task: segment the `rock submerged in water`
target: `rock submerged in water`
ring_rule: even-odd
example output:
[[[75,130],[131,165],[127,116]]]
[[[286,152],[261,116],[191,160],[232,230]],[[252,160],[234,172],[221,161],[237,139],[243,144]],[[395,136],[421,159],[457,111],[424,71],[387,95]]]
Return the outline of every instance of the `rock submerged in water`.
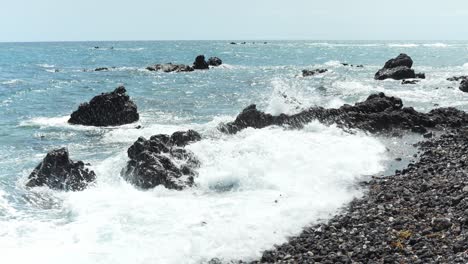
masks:
[[[211,66],[215,66],[216,67],[222,65],[222,60],[220,58],[216,57],[211,57],[209,58],[207,63]]]
[[[352,106],[346,104],[339,108],[326,109],[322,107],[312,107],[294,115],[281,114],[276,116],[257,110],[256,105],[251,105],[246,108],[238,115],[234,121],[226,124],[222,124],[218,127],[222,132],[229,133],[235,133],[241,130],[249,127],[256,128],[262,128],[273,125],[284,126],[295,128],[300,128],[305,124],[315,120],[319,121],[326,124],[336,124],[341,127],[348,128],[356,128],[375,133],[375,132],[388,131],[394,129],[402,129],[409,130],[420,133],[425,133],[427,128],[444,127],[459,127],[468,124],[468,114],[454,108],[438,108],[426,113],[418,112],[411,107],[404,107],[400,98],[386,96],[384,93],[370,95],[364,102],[359,102]]]
[[[190,72],[194,71],[194,68],[190,66],[182,64],[176,64],[168,63],[166,64],[157,64],[153,66],[148,66],[146,69],[150,71],[160,71],[168,73],[169,72]]]
[[[397,80],[417,78],[425,78],[425,74],[421,73],[416,74],[412,68],[411,70],[412,64],[413,66],[413,61],[409,55],[403,53],[394,58],[389,60],[385,63],[384,67],[375,74],[374,79],[379,80],[384,80],[389,78]]]
[[[316,69],[312,70],[302,70],[302,75],[303,77],[312,76],[317,74],[321,74],[326,72],[329,70],[325,69]]]
[[[120,86],[112,92],[99,95],[92,98],[90,102],[81,104],[77,110],[72,113],[68,123],[73,124],[77,124],[89,126],[115,126],[132,123],[139,120],[139,116],[136,104],[132,101],[126,93],[125,87]]]
[[[403,79],[405,80],[402,80],[401,84],[405,85],[406,84],[415,84],[419,82],[419,80],[409,80]]]
[[[194,182],[194,178],[197,174],[195,170],[199,165],[199,162],[192,152],[182,147],[190,143],[201,140],[201,136],[195,131],[189,130],[176,132],[171,135],[161,134],[155,135],[147,139],[140,137],[128,150],[128,156],[130,160],[122,171],[122,175],[124,179],[138,187],[144,189],[150,189],[160,185],[170,189],[180,190],[192,186]]]
[[[91,183],[95,181],[96,177],[95,173],[87,169],[82,161],[75,162],[70,159],[68,149],[63,148],[50,151],[43,160],[33,171],[29,176],[26,185],[28,187],[35,187],[46,186],[52,189],[58,190],[75,191],[80,191],[86,188]]]

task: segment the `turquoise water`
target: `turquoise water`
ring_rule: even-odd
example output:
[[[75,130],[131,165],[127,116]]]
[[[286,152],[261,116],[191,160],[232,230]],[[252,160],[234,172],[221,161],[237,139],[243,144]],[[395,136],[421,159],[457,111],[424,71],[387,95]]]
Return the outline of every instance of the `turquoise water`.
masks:
[[[280,128],[270,128],[263,131],[248,130],[235,136],[222,135],[215,129],[219,122],[232,120],[242,108],[252,103],[271,113],[293,113],[312,105],[334,107],[364,99],[374,91],[402,97],[404,104],[426,112],[436,105],[468,110],[468,94],[458,91],[458,84],[446,81],[447,77],[468,73],[468,42],[334,41],[273,41],[231,45],[226,41],[166,41],[158,42],[0,43],[0,246],[18,251],[37,250],[41,244],[49,248],[66,246],[66,251],[78,248],[87,252],[86,245],[95,245],[99,254],[76,260],[78,264],[114,261],[125,263],[126,257],[136,253],[143,257],[135,262],[155,261],[161,263],[199,263],[216,256],[232,259],[257,257],[261,251],[299,231],[302,226],[333,213],[342,205],[361,193],[349,189],[360,176],[384,171],[389,158],[383,148],[394,143],[364,134],[348,135],[335,128],[313,123],[303,131],[286,131]],[[119,172],[126,162],[125,151],[137,137],[169,132],[193,127],[204,134],[204,139],[191,149],[204,161],[197,180],[198,186],[181,194],[159,189],[146,192],[134,189],[120,179]],[[80,194],[61,193],[48,190],[28,190],[23,187],[24,180],[48,150],[63,146],[69,147],[72,158],[91,163],[98,176],[97,186]],[[123,84],[139,109],[141,120],[137,123],[116,128],[93,128],[66,124],[67,117],[83,102],[102,92],[110,91]],[[402,85],[397,81],[374,81],[373,76],[386,60],[404,51],[413,58],[415,71],[426,73],[427,78],[416,85]],[[191,64],[198,54],[220,57],[225,64],[217,68],[189,73],[163,73],[146,71],[145,66],[169,62]],[[166,254],[157,254],[145,245],[133,245],[115,259],[110,256],[135,241],[164,245]],[[329,72],[309,79],[300,77],[301,69],[328,68]],[[280,193],[291,199],[276,209],[267,203]],[[212,186],[221,184],[240,187],[226,193],[217,193]],[[310,190],[322,184],[329,191],[310,198]],[[213,226],[204,227],[184,222],[186,218],[201,222],[214,222]],[[162,228],[140,229],[160,222],[172,235],[157,231]],[[182,210],[161,209],[169,205],[179,208],[190,205],[188,217]],[[64,259],[44,254],[44,263],[53,263]],[[318,202],[326,194],[339,193],[336,198]],[[363,64],[364,68],[344,67],[341,63]],[[227,233],[225,224],[231,216],[233,231]],[[110,71],[92,72],[97,67],[114,67]],[[182,254],[178,245],[169,244],[165,239],[183,244]],[[278,220],[270,225],[261,224],[273,217]],[[168,217],[180,220],[180,226],[172,224]],[[325,161],[342,156],[340,162]],[[158,209],[166,214],[153,215]],[[129,216],[120,211],[130,210]],[[361,154],[349,157],[351,152]],[[212,236],[213,232],[225,235]]]

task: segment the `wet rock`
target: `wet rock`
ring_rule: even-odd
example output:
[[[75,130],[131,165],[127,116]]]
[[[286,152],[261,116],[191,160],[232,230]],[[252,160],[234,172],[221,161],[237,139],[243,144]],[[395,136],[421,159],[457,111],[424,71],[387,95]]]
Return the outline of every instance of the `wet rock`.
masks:
[[[209,65],[208,64],[205,60],[205,56],[204,55],[201,55],[197,56],[193,64],[193,68],[197,70],[200,70],[209,69]]]
[[[468,123],[468,116],[465,112],[452,108],[441,108],[435,109],[427,113],[420,113],[410,107],[404,107],[400,98],[386,96],[382,93],[370,95],[365,101],[356,103],[354,106],[348,105],[344,105],[337,109],[327,109],[320,107],[312,107],[296,114],[292,115],[281,114],[276,116],[257,110],[256,105],[251,105],[243,110],[234,121],[219,126],[220,130],[226,133],[235,133],[247,127],[258,128],[262,128],[273,125],[286,126],[293,128],[300,128],[305,124],[315,120],[319,121],[326,124],[336,124],[341,127],[346,128],[356,128],[371,132],[376,132],[389,131],[395,129],[413,130],[419,133],[425,133],[427,128],[444,127],[460,127]]]
[[[416,78],[425,78],[425,74],[421,73],[416,74],[411,68],[413,64],[413,60],[407,55],[402,53],[395,58],[389,60],[385,63],[384,67],[377,72],[374,77],[377,80],[384,80],[389,78],[397,80]]]
[[[425,73],[417,73],[415,74],[416,78],[423,79],[425,79],[426,75],[425,77]]]
[[[459,88],[462,92],[468,92],[468,79],[464,79],[466,80],[462,80],[460,85]]]
[[[125,87],[121,86],[110,93],[103,93],[91,99],[89,103],[82,103],[77,110],[72,113],[68,123],[73,124],[78,124],[90,126],[115,126],[132,123],[138,121],[139,115],[137,111],[137,107],[133,101],[132,102],[126,92]]]
[[[389,68],[385,68],[381,69],[376,73],[374,78],[377,80],[383,80],[391,78],[392,79],[399,80],[412,78],[416,78],[416,76],[414,70],[409,68],[405,66],[399,66],[401,67]]]
[[[182,147],[187,144],[201,139],[200,135],[196,132],[191,130],[172,133],[174,134],[170,135],[161,134],[153,136],[148,139],[141,137],[128,149],[128,156],[130,160],[122,171],[122,175],[124,179],[142,189],[149,189],[160,185],[170,189],[180,190],[194,185],[194,178],[197,174],[195,170],[199,165],[199,162],[192,152]]]
[[[93,71],[107,71],[110,69],[106,67],[100,67],[98,68],[97,68]]]
[[[329,70],[325,69],[317,69],[313,70],[302,70],[302,75],[303,77],[312,76],[317,74],[321,74],[326,72]]]
[[[69,157],[68,149],[62,148],[50,151],[43,160],[33,171],[29,176],[25,186],[30,187],[46,186],[52,189],[58,190],[75,191],[80,191],[84,189],[97,178],[96,177],[95,173],[85,168],[85,164],[81,161],[74,162]]]
[[[402,80],[401,84],[405,85],[406,84],[415,84],[419,82],[419,80]]]
[[[231,45],[236,45],[238,43],[234,42],[230,42]]]
[[[158,64],[151,66],[147,67],[146,69],[150,71],[160,71],[168,73],[169,72],[190,72],[194,71],[194,68],[190,66],[182,64],[177,64],[167,63],[165,64]]]
[[[208,60],[208,65],[213,66],[218,66],[222,65],[222,60],[220,58],[216,57],[210,57]]]

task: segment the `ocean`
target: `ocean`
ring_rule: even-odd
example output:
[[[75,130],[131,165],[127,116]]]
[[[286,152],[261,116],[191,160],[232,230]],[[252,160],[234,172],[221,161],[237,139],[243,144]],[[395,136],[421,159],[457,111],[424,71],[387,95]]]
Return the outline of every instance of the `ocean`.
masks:
[[[336,107],[364,100],[372,93],[380,92],[402,98],[404,105],[425,112],[437,107],[453,106],[468,112],[468,95],[458,90],[458,83],[447,81],[448,77],[468,74],[468,41],[257,41],[233,45],[228,41],[136,41],[121,42],[0,43],[0,260],[13,260],[18,263],[205,263],[214,258],[225,260],[254,260],[275,244],[286,242],[288,237],[299,233],[305,226],[329,219],[354,198],[362,196],[365,191],[359,183],[373,175],[387,175],[411,161],[416,151],[412,145],[422,138],[415,133],[399,137],[378,136],[358,131],[348,131],[314,122],[301,129],[270,127],[262,129],[246,129],[234,135],[223,134],[217,128],[220,123],[232,121],[243,108],[254,102],[260,110],[274,114],[298,112],[310,106]],[[202,134],[203,140],[187,146],[201,161],[194,187],[182,191],[168,190],[162,187],[144,191],[136,188],[122,179],[119,173],[128,160],[126,149],[139,137],[172,132],[194,128]],[[67,146],[72,159],[90,163],[97,176],[96,184],[81,192],[63,192],[42,188],[26,188],[24,184],[29,174],[49,150]],[[121,84],[139,108],[140,120],[136,123],[115,127],[90,127],[66,124],[69,116],[82,103],[103,92],[112,91]],[[426,79],[414,85],[404,85],[395,80],[375,81],[372,76],[386,61],[403,52],[413,57],[415,71],[426,73]],[[174,63],[191,64],[198,54],[221,57],[223,65],[209,70],[184,73],[149,72],[145,67],[158,63]],[[327,73],[303,78],[301,70],[327,68]],[[362,64],[362,68],[345,66],[341,63]],[[92,71],[99,67],[109,67],[109,71]]]

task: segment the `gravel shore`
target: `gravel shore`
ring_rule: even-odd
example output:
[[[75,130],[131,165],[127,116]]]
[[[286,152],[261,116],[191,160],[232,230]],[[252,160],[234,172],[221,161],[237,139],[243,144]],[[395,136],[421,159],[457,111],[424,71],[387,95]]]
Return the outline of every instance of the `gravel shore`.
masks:
[[[262,258],[252,263],[468,263],[468,127],[449,131],[436,138],[428,139],[418,144],[421,154],[417,162],[409,164],[407,168],[387,177],[375,177],[367,183],[369,189],[363,198],[354,200],[343,212],[326,223],[305,228],[299,236],[290,238],[289,242],[264,252]]]

